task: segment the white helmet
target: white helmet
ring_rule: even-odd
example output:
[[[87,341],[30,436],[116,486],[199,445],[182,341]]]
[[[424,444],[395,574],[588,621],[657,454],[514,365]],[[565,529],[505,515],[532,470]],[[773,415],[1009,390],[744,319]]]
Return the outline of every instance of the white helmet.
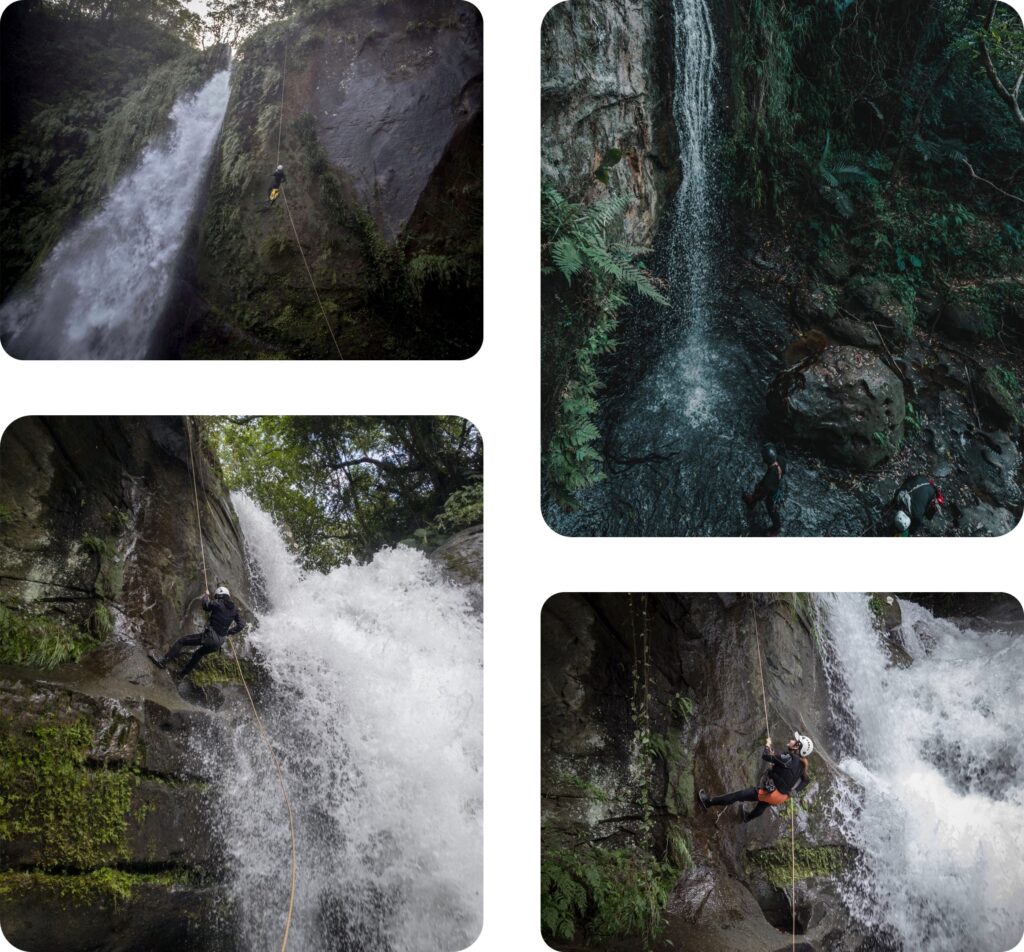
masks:
[[[283,171],[284,168],[283,165],[278,165],[276,171]]]
[[[908,514],[902,510],[897,512],[894,518],[894,522],[897,529],[902,532],[908,531],[911,525],[911,520]]]
[[[223,586],[219,586],[215,591],[215,596],[220,597],[230,597],[230,593],[227,587]]]
[[[812,754],[814,749],[814,745],[810,738],[795,731],[794,734],[794,738],[800,746],[799,751],[801,757],[806,757]]]

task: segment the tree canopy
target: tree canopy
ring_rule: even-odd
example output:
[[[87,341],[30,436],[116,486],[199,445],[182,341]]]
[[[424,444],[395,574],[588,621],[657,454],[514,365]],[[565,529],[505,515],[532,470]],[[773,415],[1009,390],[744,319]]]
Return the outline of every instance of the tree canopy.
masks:
[[[286,530],[290,546],[306,568],[326,570],[352,558],[366,560],[381,547],[405,541],[422,545],[435,544],[447,535],[482,520],[482,444],[475,426],[459,417],[222,417],[202,421],[230,488],[244,490]]]

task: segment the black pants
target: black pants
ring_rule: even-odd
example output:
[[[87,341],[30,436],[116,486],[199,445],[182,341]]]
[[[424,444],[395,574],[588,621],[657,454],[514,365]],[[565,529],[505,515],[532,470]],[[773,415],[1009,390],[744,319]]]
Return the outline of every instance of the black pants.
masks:
[[[737,802],[753,802],[757,804],[754,809],[744,814],[747,821],[755,819],[764,813],[770,805],[758,800],[758,788],[754,788],[748,788],[719,796],[713,797],[708,801],[710,805],[730,805]]]
[[[177,657],[185,647],[198,646],[196,651],[192,655],[181,673],[182,678],[197,666],[200,660],[208,654],[220,651],[220,645],[214,645],[215,641],[220,640],[211,632],[205,631],[181,637],[174,643],[165,656],[165,661],[170,661]]]
[[[748,510],[753,510],[758,501],[763,501],[765,507],[771,521],[771,528],[766,535],[773,536],[777,536],[781,530],[781,518],[777,501],[775,496],[761,496],[756,491],[753,493],[749,493],[744,496]]]

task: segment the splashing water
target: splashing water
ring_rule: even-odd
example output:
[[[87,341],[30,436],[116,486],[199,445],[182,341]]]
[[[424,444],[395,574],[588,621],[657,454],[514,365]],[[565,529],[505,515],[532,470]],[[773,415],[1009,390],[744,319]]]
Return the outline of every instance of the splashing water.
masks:
[[[829,671],[834,719],[846,724],[840,768],[847,776],[836,817],[847,840],[860,851],[859,869],[843,883],[842,896],[855,918],[886,941],[885,949],[955,952],[964,949],[998,952],[1014,947],[1022,933],[1020,898],[1024,893],[1024,743],[1019,716],[1024,707],[1024,638],[1018,633],[962,630],[915,604],[902,601],[902,644],[912,661],[907,667],[894,666],[874,627],[866,595],[826,596],[821,603],[829,636]]]
[[[460,589],[445,582],[422,553],[403,548],[381,551],[370,564],[302,575],[272,520],[243,495],[234,499],[250,553],[264,579],[269,606],[251,639],[271,679],[261,695],[267,725],[286,773],[298,831],[297,895],[289,945],[304,952],[440,950],[464,949],[478,936],[482,914],[482,651],[480,622]],[[270,763],[249,722],[234,727],[220,798],[239,948],[272,951],[280,940],[289,893],[289,840],[286,814]]]
[[[196,201],[225,114],[229,95],[229,72],[225,70],[215,75],[198,93],[181,98],[171,110],[171,130],[166,141],[147,147],[137,168],[124,177],[106,199],[100,211],[82,223],[60,241],[42,267],[34,286],[16,292],[0,311],[5,349],[16,358],[139,359],[149,354]]]

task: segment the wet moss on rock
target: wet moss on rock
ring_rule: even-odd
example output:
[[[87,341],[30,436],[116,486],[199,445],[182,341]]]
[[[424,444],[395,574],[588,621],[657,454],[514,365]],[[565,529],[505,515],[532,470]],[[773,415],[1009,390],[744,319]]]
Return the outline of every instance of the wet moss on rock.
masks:
[[[22,735],[28,743],[12,735],[8,724],[0,737],[0,773],[4,778],[5,793],[0,801],[0,841],[29,836],[38,842],[36,865],[43,869],[93,869],[129,859],[127,831],[138,776],[131,770],[89,766],[87,759],[94,742],[94,730],[85,718],[62,724],[51,714]]]
[[[795,850],[795,877],[797,882],[816,877],[833,877],[840,873],[845,864],[845,848],[836,846],[811,846],[797,842]],[[793,883],[793,861],[789,842],[781,842],[770,848],[758,850],[748,853],[747,858],[748,874],[759,871],[772,886],[778,889],[788,889]]]
[[[61,616],[46,614],[34,614],[22,609],[0,605],[0,663],[34,667],[47,670],[67,662],[75,662],[92,649],[113,630],[113,620],[106,606],[98,605],[90,619],[91,628],[83,629]]]
[[[116,908],[119,904],[130,901],[139,887],[153,885],[169,887],[192,885],[196,880],[195,873],[182,869],[157,872],[144,872],[128,871],[111,867],[103,867],[83,873],[50,873],[41,871],[0,873],[0,897],[17,897],[37,894],[41,890],[52,893],[67,907],[110,903]]]

